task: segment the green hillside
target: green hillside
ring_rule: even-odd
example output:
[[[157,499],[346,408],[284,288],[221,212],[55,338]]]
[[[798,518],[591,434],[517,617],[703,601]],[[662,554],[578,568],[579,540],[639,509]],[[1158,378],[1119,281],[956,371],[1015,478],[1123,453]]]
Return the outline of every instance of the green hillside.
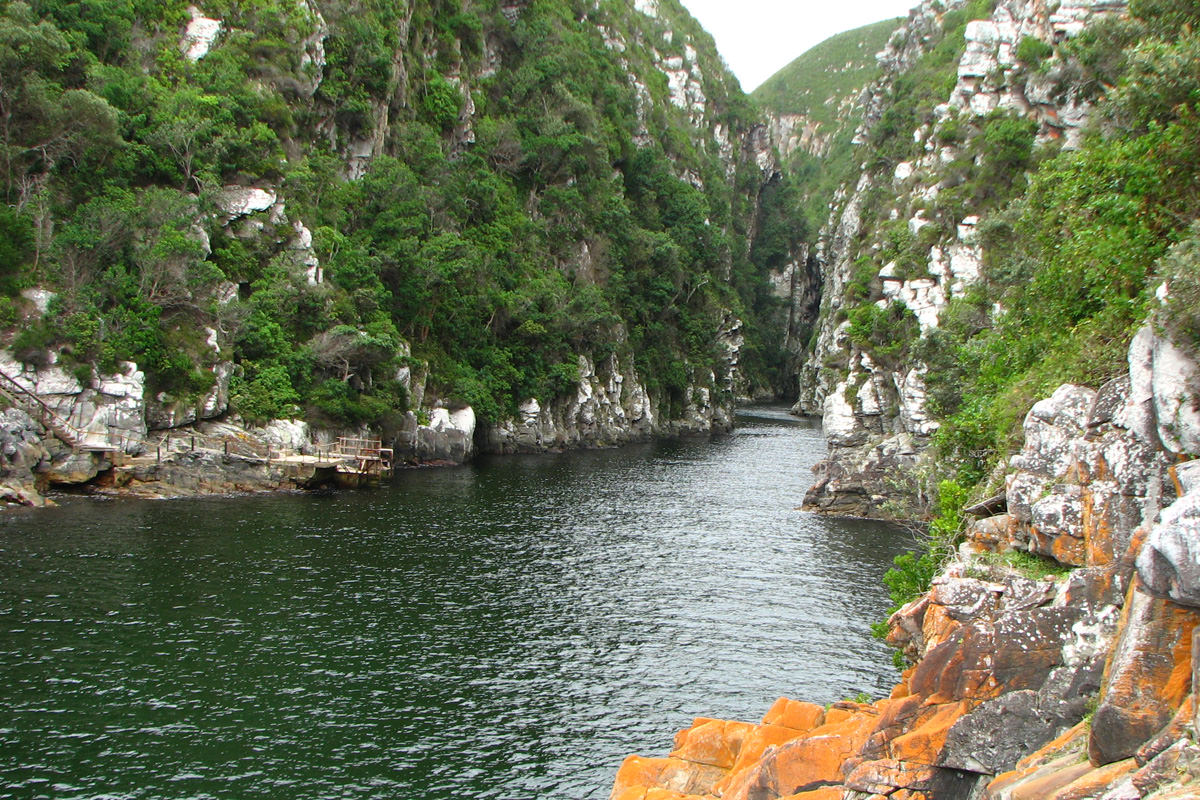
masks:
[[[762,112],[782,125],[784,117],[800,117],[792,136],[805,128],[816,132],[816,139],[808,145],[789,150],[788,141],[776,142],[787,155],[784,186],[769,198],[778,217],[802,237],[814,234],[825,220],[829,204],[838,187],[847,179],[855,166],[853,136],[862,119],[862,110],[857,102],[863,89],[881,74],[876,58],[900,23],[900,19],[890,19],[836,35],[806,52],[766,81],[751,96]],[[756,249],[761,250],[765,243],[756,243]]]
[[[189,21],[183,5],[154,2],[78,4],[0,1],[0,95],[0,340],[27,364],[60,359],[80,375],[104,372],[129,359],[145,370],[151,390],[186,403],[210,390],[216,359],[233,359],[232,410],[252,420],[296,414],[336,424],[386,425],[409,401],[393,376],[406,366],[426,370],[439,397],[473,406],[487,421],[509,417],[523,397],[553,398],[573,390],[579,355],[635,362],[667,415],[685,403],[687,388],[722,370],[716,339],[729,317],[750,320],[758,282],[745,245],[759,169],[724,157],[711,134],[714,125],[736,138],[754,123],[747,100],[722,66],[710,39],[676,2],[664,2],[653,18],[612,0],[587,6],[559,0],[500,5],[472,0],[203,2],[202,13],[220,19],[219,35],[203,56],[186,56],[179,37]],[[680,63],[704,119],[674,100],[657,61]],[[227,198],[252,191],[272,199],[234,224]],[[54,293],[52,313],[39,318],[19,293],[34,286]],[[318,258],[325,280],[305,275]]]
[[[768,112],[777,115],[791,114],[806,115],[814,121],[827,125],[837,122],[837,111],[846,100],[854,98],[866,85],[879,76],[880,70],[875,58],[900,23],[900,19],[889,19],[836,35],[807,51],[774,75],[752,93],[752,97]]]

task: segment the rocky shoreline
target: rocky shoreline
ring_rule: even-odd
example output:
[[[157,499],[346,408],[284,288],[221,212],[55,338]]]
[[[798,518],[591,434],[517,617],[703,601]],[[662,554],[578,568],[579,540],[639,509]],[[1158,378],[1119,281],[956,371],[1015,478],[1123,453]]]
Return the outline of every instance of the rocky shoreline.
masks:
[[[84,491],[98,495],[161,498],[299,490],[321,484],[313,466],[279,457],[327,450],[342,436],[385,438],[378,430],[322,428],[301,420],[276,420],[254,426],[229,413],[228,369],[215,370],[213,392],[188,407],[148,396],[143,373],[130,361],[117,373],[83,381],[56,363],[38,367],[22,364],[0,350],[0,369],[7,379],[9,407],[0,412],[0,502],[25,506],[45,506],[47,492]],[[574,394],[544,405],[534,398],[523,403],[516,419],[481,428],[470,406],[450,406],[427,390],[424,375],[405,375],[414,410],[406,412],[400,429],[383,441],[394,449],[396,465],[435,466],[464,464],[480,453],[511,454],[608,447],[668,436],[722,432],[732,429],[732,403],[701,387],[689,392],[687,408],[673,418],[662,417],[636,373],[613,356],[599,366],[582,356],[579,360],[580,379]]]
[[[1129,350],[1129,373],[1096,391],[1066,384],[1033,408],[1024,420],[1025,449],[1010,460],[1003,501],[986,505],[993,514],[970,525],[966,541],[926,594],[897,611],[888,622],[888,639],[911,663],[889,697],[871,703],[839,702],[827,708],[784,698],[758,724],[702,719],[678,735],[668,758],[629,757],[617,774],[611,800],[1084,800],[1184,799],[1200,797],[1200,723],[1195,694],[1200,684],[1200,458],[1200,406],[1196,404],[1197,367],[1146,326]]]

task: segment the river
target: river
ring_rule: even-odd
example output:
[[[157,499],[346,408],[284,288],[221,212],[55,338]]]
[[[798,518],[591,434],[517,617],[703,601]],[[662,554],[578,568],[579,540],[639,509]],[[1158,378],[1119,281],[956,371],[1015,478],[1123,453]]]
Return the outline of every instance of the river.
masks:
[[[780,694],[823,703],[862,693],[880,696],[896,681],[888,651],[867,632],[888,606],[880,577],[908,541],[897,529],[876,523],[830,520],[796,510],[825,447],[817,425],[761,408],[743,413],[733,435],[567,454],[484,459],[463,468],[404,470],[386,487],[369,492],[157,501],[65,499],[58,508],[0,514],[0,798],[386,798],[390,800],[604,800],[625,754],[665,755],[674,733],[696,716],[757,720]]]

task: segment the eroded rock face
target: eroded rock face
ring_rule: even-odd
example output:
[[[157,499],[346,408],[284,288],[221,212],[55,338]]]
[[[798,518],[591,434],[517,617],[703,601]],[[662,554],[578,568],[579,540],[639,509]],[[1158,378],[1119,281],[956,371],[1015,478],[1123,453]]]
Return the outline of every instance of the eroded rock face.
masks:
[[[1128,550],[1133,531],[1154,521],[1168,487],[1169,456],[1153,443],[1154,411],[1135,387],[1143,385],[1130,377],[1111,382],[1098,392],[1073,386],[1060,387],[1053,396],[1035,405],[1025,420],[1025,447],[1011,459],[1006,492],[1007,510],[1016,522],[1006,533],[1005,545],[1040,554],[1074,566],[1111,564]]]
[[[1134,756],[1141,746],[1169,722],[1192,690],[1192,632],[1200,618],[1200,611],[1184,608],[1145,592],[1139,581],[1135,583],[1126,606],[1121,632],[1107,669],[1100,702],[1094,717],[1088,748],[1090,759],[1097,764],[1107,764]]]
[[[650,437],[658,428],[647,392],[633,369],[625,370],[614,354],[599,370],[591,360],[582,356],[578,359],[579,379],[574,396],[545,406],[533,397],[522,404],[517,418],[498,424],[488,431],[487,449],[494,452],[536,452],[575,446],[604,446]]]
[[[1193,486],[1174,503],[1164,510],[1155,524],[1137,561],[1138,572],[1147,591],[1169,599],[1178,604],[1200,609],[1200,486]],[[1193,474],[1199,462],[1193,461],[1188,472]]]
[[[440,462],[463,463],[469,460],[474,451],[474,438],[476,426],[476,415],[472,408],[466,407],[453,410],[442,407],[433,409],[429,423],[418,428],[416,453],[419,460],[427,462]]]
[[[1170,341],[1157,335],[1150,325],[1139,330],[1130,349],[1131,380],[1140,388],[1138,400],[1152,405],[1157,435],[1164,448],[1174,454],[1200,454],[1200,406],[1196,403],[1200,394],[1200,367]]]
[[[209,51],[219,35],[222,28],[221,20],[204,16],[200,9],[195,6],[189,6],[188,11],[191,18],[186,27],[180,45],[180,49],[188,60],[197,61],[204,57]]]
[[[729,400],[719,400],[711,387],[718,381],[710,372],[704,385],[690,387],[683,413],[672,419],[657,414],[651,397],[632,366],[623,366],[614,354],[599,367],[586,357],[579,356],[579,381],[574,395],[547,405],[532,397],[521,404],[516,418],[491,426],[486,432],[485,449],[494,453],[539,452],[577,447],[603,447],[644,440],[663,434],[696,434],[729,430],[732,426],[732,409]],[[741,337],[734,329],[728,338],[728,362],[735,365]],[[727,382],[724,394],[732,395],[732,384]]]
[[[146,432],[144,389],[146,377],[133,362],[125,362],[120,372],[88,380],[86,385],[76,376],[55,363],[40,368],[20,363],[5,351],[0,351],[0,371],[26,390],[38,396],[54,414],[51,424],[61,429],[54,434],[72,439],[71,444],[102,447],[115,447],[129,454],[137,454],[144,451]]]
[[[39,507],[44,502],[38,489],[38,480],[35,473],[51,457],[42,440],[44,430],[27,413],[19,409],[9,408],[0,412],[0,502]]]
[[[1036,122],[1040,140],[1063,139],[1069,148],[1079,142],[1091,108],[1071,93],[1051,91],[1051,79],[1019,63],[1016,54],[1026,36],[1049,43],[1075,34],[1100,15],[1121,12],[1124,2],[1072,3],[1065,11],[1041,0],[999,0],[990,18],[969,22],[954,89],[935,111],[935,120],[912,131],[913,141],[923,144],[923,155],[887,168],[865,168],[856,185],[838,194],[814,254],[825,274],[815,348],[801,371],[796,413],[825,416],[826,427],[837,432],[826,463],[818,467],[818,483],[805,505],[815,511],[879,517],[879,507],[903,508],[912,488],[892,479],[910,461],[897,462],[878,450],[879,443],[905,433],[923,454],[939,424],[927,411],[920,363],[878,364],[862,357],[861,348],[848,340],[846,315],[857,300],[848,300],[846,289],[887,248],[886,233],[892,223],[904,224],[915,239],[933,231],[923,210],[956,180],[947,168],[970,151],[961,143],[947,143],[938,133],[946,123],[973,128],[994,110],[1007,110]],[[924,269],[913,271],[893,262],[880,265],[875,276],[882,293],[881,306],[902,302],[916,317],[923,335],[940,326],[947,305],[980,280],[985,256],[977,229],[979,218],[971,214],[922,244]],[[891,80],[914,63],[936,36],[952,3],[921,2],[879,56],[886,75],[868,91],[865,120],[857,138],[865,142],[883,111]],[[882,191],[896,198],[890,223],[884,224],[886,208],[874,209],[879,220],[865,229],[861,220],[870,195]],[[1076,560],[1084,558],[1079,545],[1056,536],[1053,544],[1074,547]],[[1164,376],[1176,369],[1168,354],[1160,353]]]
[[[889,621],[888,641],[914,662],[889,697],[866,706],[838,707],[785,731],[771,718],[756,726],[708,721],[691,730],[704,733],[704,747],[678,747],[672,755],[674,775],[696,772],[674,795],[651,775],[626,773],[620,800],[651,798],[764,800],[905,798],[909,800],[995,800],[1195,798],[1200,784],[1196,691],[1200,686],[1200,587],[1199,462],[1175,463],[1174,441],[1158,429],[1179,430],[1179,410],[1192,396],[1176,394],[1165,404],[1155,396],[1153,370],[1142,368],[1152,343],[1142,336],[1130,351],[1130,375],[1094,391],[1068,384],[1034,407],[1026,417],[1026,448],[1011,460],[1006,512],[973,524],[956,560],[949,563],[927,593],[898,610]],[[1010,558],[1013,549],[1032,551],[1070,572],[1043,578],[1021,574],[1025,560]],[[771,741],[759,754],[748,742]]]

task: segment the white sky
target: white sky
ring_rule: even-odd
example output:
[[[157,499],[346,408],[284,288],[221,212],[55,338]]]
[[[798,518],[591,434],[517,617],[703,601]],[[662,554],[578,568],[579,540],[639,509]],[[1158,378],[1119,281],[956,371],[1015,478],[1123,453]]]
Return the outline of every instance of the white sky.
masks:
[[[720,52],[746,92],[750,92],[772,75],[807,50],[835,34],[889,18],[905,16],[919,0],[680,0],[714,38]]]

